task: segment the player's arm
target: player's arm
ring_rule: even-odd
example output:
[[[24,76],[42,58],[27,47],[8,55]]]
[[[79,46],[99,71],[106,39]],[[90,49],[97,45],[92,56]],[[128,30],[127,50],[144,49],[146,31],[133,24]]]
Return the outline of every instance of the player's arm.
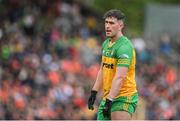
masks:
[[[103,81],[102,80],[102,63],[101,65],[97,75],[95,83],[92,89],[92,90],[99,91],[101,89]]]
[[[88,100],[88,108],[92,110],[95,108],[93,106],[95,101],[97,92],[100,90],[103,84],[103,69],[102,71],[103,67],[102,62],[101,65],[97,75],[96,80],[93,87],[91,91],[91,94]],[[104,41],[102,45],[102,52],[103,50],[103,49],[108,41],[108,39]]]
[[[102,86],[102,82],[103,84],[102,80],[103,76],[102,78],[102,63],[99,70],[99,71],[97,75],[97,77],[94,85],[91,91],[91,94],[88,100],[88,107],[91,111],[92,110],[95,108],[93,106],[96,99],[96,95],[98,91],[99,91]]]
[[[103,114],[105,117],[109,117],[110,116],[110,112],[113,99],[118,95],[121,87],[123,83],[125,78],[126,78],[126,76],[128,69],[127,67],[117,67],[116,69],[116,73],[112,81],[112,85],[110,91],[110,92],[106,100],[104,109],[103,110]]]
[[[116,69],[116,73],[112,81],[112,84],[110,92],[108,96],[108,98],[113,99],[118,95],[122,85],[126,77],[126,75],[128,71],[128,67],[117,67]]]

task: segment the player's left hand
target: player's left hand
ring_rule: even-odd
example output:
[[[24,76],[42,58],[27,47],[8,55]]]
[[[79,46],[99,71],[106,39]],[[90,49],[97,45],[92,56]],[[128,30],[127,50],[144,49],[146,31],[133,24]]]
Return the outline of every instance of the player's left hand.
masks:
[[[103,110],[103,114],[105,118],[106,117],[110,118],[111,116],[111,109],[112,101],[108,99],[106,99],[105,106]]]
[[[94,110],[94,106],[93,106],[96,99],[97,91],[93,90],[92,89],[91,94],[88,100],[88,107],[90,110]]]

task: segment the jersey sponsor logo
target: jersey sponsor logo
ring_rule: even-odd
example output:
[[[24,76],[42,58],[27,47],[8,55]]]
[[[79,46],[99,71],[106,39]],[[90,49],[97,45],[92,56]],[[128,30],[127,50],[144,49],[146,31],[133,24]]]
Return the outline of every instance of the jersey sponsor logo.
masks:
[[[114,67],[114,65],[113,64],[103,63],[103,67],[110,69],[113,69]]]

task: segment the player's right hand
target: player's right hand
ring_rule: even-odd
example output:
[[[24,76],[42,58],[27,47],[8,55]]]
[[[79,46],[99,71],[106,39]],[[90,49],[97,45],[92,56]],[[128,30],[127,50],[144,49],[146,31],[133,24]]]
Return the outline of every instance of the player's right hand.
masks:
[[[90,110],[94,110],[94,106],[93,106],[96,99],[97,91],[93,90],[92,89],[91,94],[88,100],[88,107]]]

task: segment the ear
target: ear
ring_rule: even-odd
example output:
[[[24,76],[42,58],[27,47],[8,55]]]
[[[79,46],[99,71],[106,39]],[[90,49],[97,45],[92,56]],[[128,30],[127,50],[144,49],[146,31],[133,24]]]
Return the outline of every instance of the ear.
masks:
[[[122,20],[119,20],[118,22],[120,30],[121,29],[124,27],[124,24]]]
[[[118,22],[121,27],[123,25],[123,21],[121,20],[118,21]]]

